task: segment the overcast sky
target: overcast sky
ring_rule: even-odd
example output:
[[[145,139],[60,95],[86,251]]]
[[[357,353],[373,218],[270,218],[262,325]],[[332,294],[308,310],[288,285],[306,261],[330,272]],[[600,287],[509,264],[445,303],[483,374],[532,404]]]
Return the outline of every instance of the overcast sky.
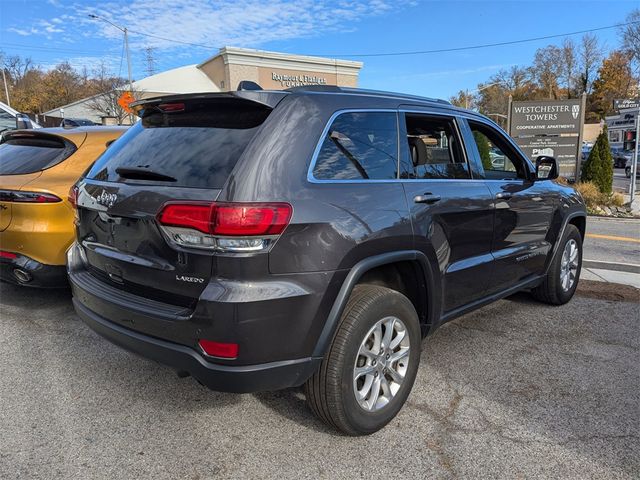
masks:
[[[97,14],[129,28],[134,79],[143,78],[145,69],[144,47],[153,47],[157,70],[163,70],[199,62],[213,55],[223,45],[359,60],[365,62],[359,82],[361,87],[399,91],[447,99],[461,89],[471,89],[500,68],[530,64],[535,49],[562,39],[447,53],[385,57],[360,57],[351,55],[450,48],[523,39],[602,27],[623,22],[627,13],[640,6],[640,0],[520,1],[471,1],[443,0],[431,1],[353,0],[338,2],[302,0],[221,0],[0,0],[0,47],[5,53],[32,57],[35,62],[46,67],[67,59],[75,67],[93,67],[103,59],[115,74],[126,76],[126,63],[122,61],[122,33],[106,23],[90,19],[88,13]],[[617,47],[618,39],[616,28],[595,32],[607,49]],[[177,41],[200,45],[186,45]]]

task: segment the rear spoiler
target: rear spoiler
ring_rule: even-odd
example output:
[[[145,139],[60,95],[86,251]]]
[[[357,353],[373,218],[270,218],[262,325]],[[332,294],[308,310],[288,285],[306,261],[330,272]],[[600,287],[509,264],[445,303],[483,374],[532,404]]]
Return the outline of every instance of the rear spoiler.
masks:
[[[281,91],[267,91],[243,90],[241,91],[215,93],[206,93],[184,94],[156,97],[140,100],[132,103],[130,106],[137,114],[146,107],[163,103],[177,103],[186,101],[201,100],[230,99],[234,98],[240,100],[255,103],[272,109],[285,97],[291,92]]]

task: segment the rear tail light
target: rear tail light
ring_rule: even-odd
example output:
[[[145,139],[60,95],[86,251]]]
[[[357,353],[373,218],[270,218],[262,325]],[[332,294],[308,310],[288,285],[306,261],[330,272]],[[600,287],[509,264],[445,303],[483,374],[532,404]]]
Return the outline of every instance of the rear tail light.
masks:
[[[232,252],[247,252],[267,250],[278,235],[282,233],[289,223],[292,213],[292,206],[287,203],[212,203],[172,203],[165,205],[157,218],[163,230],[172,242],[181,246],[199,248],[204,248]]]
[[[68,200],[71,205],[75,210],[77,207],[78,191],[78,187],[74,184],[70,189],[68,195]]]
[[[0,249],[0,258],[12,259],[16,259],[17,258],[17,254],[13,253],[14,252],[2,251]]]
[[[0,201],[19,203],[55,203],[63,201],[59,197],[53,194],[40,192],[33,192],[14,190],[0,190]]]
[[[223,343],[211,341],[209,340],[201,339],[197,342],[204,353],[210,356],[231,359],[237,358],[239,349],[238,344],[234,343]]]

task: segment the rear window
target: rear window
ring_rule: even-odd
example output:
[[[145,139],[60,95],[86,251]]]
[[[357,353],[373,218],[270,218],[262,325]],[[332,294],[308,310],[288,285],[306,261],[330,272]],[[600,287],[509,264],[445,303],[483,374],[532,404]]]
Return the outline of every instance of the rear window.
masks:
[[[106,181],[141,184],[148,183],[197,188],[219,188],[223,186],[239,158],[271,111],[268,107],[244,100],[228,98],[211,101],[176,103],[147,106],[141,113],[141,119],[107,149],[88,172],[87,178]]]
[[[32,173],[51,168],[70,156],[77,149],[72,143],[54,135],[28,133],[30,134],[9,134],[5,136],[0,144],[0,175],[15,175]]]

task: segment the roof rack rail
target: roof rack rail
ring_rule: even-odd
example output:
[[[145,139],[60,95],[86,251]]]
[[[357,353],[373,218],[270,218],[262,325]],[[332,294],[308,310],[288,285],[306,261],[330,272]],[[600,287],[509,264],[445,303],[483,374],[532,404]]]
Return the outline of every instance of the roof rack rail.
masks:
[[[392,97],[411,100],[412,99],[450,105],[452,104],[445,100],[433,98],[387,91],[365,89],[350,87],[343,87],[332,85],[309,85],[307,86],[299,86],[286,89],[286,91],[293,92],[315,92],[338,93],[347,93],[364,95]]]

